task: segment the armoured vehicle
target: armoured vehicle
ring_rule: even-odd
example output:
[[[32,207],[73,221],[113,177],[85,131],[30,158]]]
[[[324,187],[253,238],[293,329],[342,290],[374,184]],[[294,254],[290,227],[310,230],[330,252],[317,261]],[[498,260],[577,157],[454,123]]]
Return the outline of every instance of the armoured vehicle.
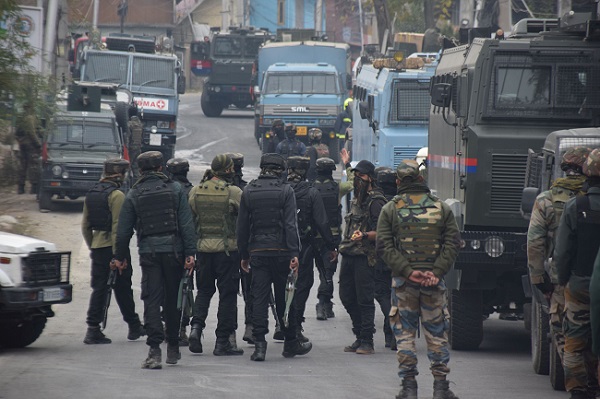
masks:
[[[165,160],[173,158],[176,144],[176,131],[179,100],[179,94],[185,93],[185,78],[182,73],[181,63],[176,55],[172,54],[173,47],[171,38],[165,38],[159,44],[154,37],[113,34],[105,38],[106,49],[92,48],[83,49],[80,81],[88,83],[106,83],[108,88],[117,85],[130,91],[133,95],[139,111],[138,115],[143,123],[143,131],[142,152],[153,150],[162,152]],[[162,52],[156,52],[158,47]]]
[[[271,37],[268,31],[263,29],[230,27],[227,32],[214,32],[210,38],[208,58],[201,63],[202,68],[195,72],[200,75],[208,75],[205,79],[201,99],[201,107],[206,117],[220,117],[222,110],[232,105],[242,110],[253,103],[252,86],[253,66],[260,46]]]
[[[592,148],[600,147],[600,128],[582,128],[556,131],[549,134],[540,150],[529,149],[521,207],[521,213],[528,220],[531,214],[536,197],[543,191],[549,190],[556,179],[564,177],[565,173],[561,169],[561,161],[565,152],[570,148],[580,146]],[[547,300],[536,287],[527,285],[527,280],[523,290],[532,297],[531,308],[531,331],[532,363],[534,370],[537,374],[550,375],[550,382],[555,390],[564,390],[564,372],[554,340],[547,339],[550,333],[549,322],[549,309]],[[550,264],[552,255],[545,263]]]
[[[0,301],[0,347],[20,348],[31,344],[40,336],[46,324],[47,319],[54,316],[52,305],[69,303],[72,299],[72,286],[69,281],[71,252],[57,252],[54,244],[29,237],[4,232],[0,232]]]
[[[483,339],[483,320],[496,311],[501,319],[530,321],[528,309],[531,299],[523,289],[522,277],[527,278],[526,235],[528,224],[519,213],[529,148],[540,148],[550,132],[563,129],[596,126],[600,123],[600,93],[597,89],[600,82],[600,49],[598,23],[588,16],[581,20],[577,13],[562,19],[539,20],[529,19],[518,22],[507,40],[475,37],[471,43],[444,50],[431,85],[432,105],[430,113],[428,182],[434,193],[451,205],[462,233],[462,248],[448,280],[451,321],[449,338],[453,349],[477,349]]]
[[[356,160],[368,159],[377,166],[387,166],[395,168],[403,159],[414,159],[420,149],[427,146],[429,112],[431,100],[429,92],[430,80],[434,73],[437,62],[437,54],[423,54],[425,58],[415,54],[405,60],[384,65],[386,60],[376,60],[370,64],[363,64],[357,77],[353,90],[352,157]]]

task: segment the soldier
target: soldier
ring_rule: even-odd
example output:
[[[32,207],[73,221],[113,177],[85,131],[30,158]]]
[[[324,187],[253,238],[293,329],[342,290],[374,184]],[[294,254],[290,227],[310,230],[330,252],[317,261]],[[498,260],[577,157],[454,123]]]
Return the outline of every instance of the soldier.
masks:
[[[271,132],[265,135],[269,140],[263,143],[263,153],[275,153],[277,147],[279,143],[285,140],[284,124],[283,120],[279,119],[275,119],[272,123]]]
[[[325,144],[321,142],[323,133],[321,129],[317,128],[313,128],[308,131],[308,138],[309,146],[306,152],[306,156],[310,158],[310,164],[309,169],[307,175],[307,180],[311,182],[315,181],[316,175],[316,161],[321,158],[330,156],[329,151],[329,147]]]
[[[40,175],[40,159],[42,144],[38,132],[40,128],[38,119],[35,113],[33,103],[29,101],[25,103],[23,111],[17,119],[15,136],[19,146],[19,158],[20,160],[18,178],[18,194],[25,194],[25,184],[28,176],[31,185],[30,194],[37,194]]]
[[[564,346],[563,365],[565,372],[565,386],[572,399],[587,398],[594,394],[593,387],[597,386],[596,365],[589,361],[593,357],[591,351],[592,340],[590,324],[590,279],[593,269],[591,259],[595,259],[600,247],[600,148],[592,150],[582,168],[584,174],[588,176],[587,181],[589,188],[586,194],[572,198],[566,203],[559,225],[555,242],[554,256],[559,285],[564,286],[565,308],[563,330],[565,342]]]
[[[194,353],[202,353],[201,335],[206,323],[210,302],[216,290],[215,283],[219,290],[218,321],[216,332],[217,341],[213,353],[216,356],[243,355],[243,351],[232,344],[229,339],[237,326],[237,294],[240,277],[235,233],[237,217],[242,191],[237,187],[226,182],[234,176],[234,163],[228,155],[216,155],[211,164],[212,177],[191,190],[189,200],[195,222],[198,239],[196,256],[198,264],[196,283],[198,290],[194,306],[189,350]]]
[[[243,173],[242,169],[244,166],[244,155],[240,153],[226,153],[225,155],[229,156],[232,160],[234,165],[234,175],[230,183],[239,188],[240,188],[242,191],[247,184],[247,181],[243,180]]]
[[[309,166],[310,158],[294,156],[288,158],[288,175],[287,179],[294,191],[297,209],[298,229],[300,234],[301,246],[299,261],[300,265],[298,273],[297,290],[295,296],[297,327],[297,338],[304,343],[309,341],[302,333],[302,324],[305,320],[304,315],[307,300],[314,282],[314,274],[313,263],[316,256],[320,257],[319,261],[323,266],[325,262],[329,263],[337,261],[337,245],[333,239],[326,212],[319,191],[304,180]],[[322,244],[327,250],[326,262],[320,252],[321,248],[316,245],[315,236],[317,231],[321,238]],[[327,273],[323,269],[321,273]]]
[[[392,270],[394,292],[390,319],[398,347],[399,375],[402,379],[402,388],[396,399],[417,399],[417,359],[415,347],[415,338],[420,320],[425,332],[431,369],[434,379],[434,399],[457,399],[450,389],[446,377],[449,372],[448,323],[446,300],[446,288],[443,278],[452,266],[458,254],[460,235],[453,213],[447,205],[431,194],[419,173],[419,166],[415,160],[403,160],[396,169],[398,194],[384,206],[377,227],[377,249],[383,260]]]
[[[285,131],[286,139],[282,141],[277,145],[276,149],[276,153],[282,155],[286,160],[291,156],[304,156],[306,152],[306,146],[296,138],[296,134],[297,130],[294,124],[285,124]]]
[[[382,193],[375,185],[374,165],[366,160],[361,160],[352,171],[354,172],[353,184],[354,188],[354,197],[351,202],[350,210],[345,217],[346,225],[343,238],[339,248],[343,257],[340,271],[339,282],[340,298],[352,321],[352,330],[356,337],[355,342],[343,349],[347,352],[354,352],[360,354],[370,354],[374,353],[373,339],[375,310],[374,303],[374,266],[376,261],[375,242],[377,235],[376,228],[379,214],[386,201]]]
[[[584,147],[576,147],[567,150],[563,156],[560,168],[565,172],[566,177],[556,179],[553,183],[551,189],[543,192],[537,196],[531,215],[527,238],[527,248],[529,272],[531,283],[549,299],[550,305],[550,326],[553,340],[556,344],[557,351],[562,361],[564,345],[563,327],[564,297],[564,290],[562,286],[558,285],[555,264],[552,260],[555,243],[555,236],[565,204],[568,200],[576,195],[581,195],[586,178],[583,174],[582,167],[591,149]],[[545,263],[550,259],[550,269],[548,274],[545,269]]]
[[[163,157],[159,151],[149,151],[141,154],[137,160],[141,174],[140,178],[128,192],[119,219],[115,252],[116,266],[122,271],[128,267],[126,260],[130,240],[135,226],[138,239],[139,258],[142,271],[142,298],[144,302],[144,322],[148,335],[147,344],[150,348],[147,359],[142,363],[142,368],[155,369],[162,368],[162,353],[160,347],[165,335],[162,325],[160,308],[163,303],[166,323],[167,347],[167,364],[176,364],[181,357],[178,342],[179,319],[180,315],[177,309],[177,302],[180,280],[185,269],[192,270],[194,266],[194,257],[196,249],[196,238],[193,219],[187,198],[181,185],[175,183],[162,173]]]
[[[344,102],[342,111],[337,117],[333,129],[336,135],[339,140],[347,140],[346,129],[352,125],[352,110],[353,98],[349,96]]]
[[[258,179],[251,181],[243,191],[237,224],[237,237],[241,260],[241,268],[247,273],[252,266],[253,326],[253,339],[255,343],[255,350],[251,357],[252,361],[264,361],[267,347],[265,336],[268,332],[268,306],[271,288],[273,284],[278,319],[285,334],[283,353],[284,358],[307,354],[313,348],[310,342],[300,342],[296,335],[296,321],[293,301],[289,313],[288,328],[284,323],[286,281],[290,270],[297,272],[298,267],[299,241],[296,217],[296,204],[293,190],[290,185],[281,182],[281,176],[285,169],[285,159],[279,154],[264,154],[261,159],[261,172]]]
[[[143,124],[138,115],[138,110],[137,106],[131,106],[129,109],[130,117],[128,125],[128,132],[127,143],[130,159],[136,160],[141,153],[141,149],[143,134]],[[131,168],[133,175],[133,179],[135,180],[139,179],[140,175],[139,169],[136,162],[134,162]]]
[[[91,252],[91,283],[92,293],[90,297],[87,319],[88,330],[84,339],[84,344],[108,344],[112,342],[100,330],[106,298],[111,288],[107,285],[111,268],[115,269],[113,258],[119,216],[125,196],[119,189],[129,168],[129,161],[117,158],[105,160],[103,178],[87,193],[84,203],[82,222],[82,234],[87,245]],[[127,268],[117,277],[114,288],[115,297],[124,320],[129,325],[128,340],[135,340],[146,333],[135,310],[132,287],[132,268]],[[127,254],[128,263],[131,263],[129,254]]]

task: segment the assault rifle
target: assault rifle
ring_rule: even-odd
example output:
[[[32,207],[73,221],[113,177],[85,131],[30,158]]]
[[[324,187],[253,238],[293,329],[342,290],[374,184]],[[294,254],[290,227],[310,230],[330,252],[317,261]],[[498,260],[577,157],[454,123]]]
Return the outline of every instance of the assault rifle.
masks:
[[[306,241],[312,249],[312,253],[314,256],[315,264],[319,273],[320,279],[327,282],[328,284],[332,282],[332,280],[327,278],[326,270],[321,251],[320,250],[315,237],[310,230],[305,237],[303,241]],[[306,264],[307,259],[306,258],[310,256],[311,251],[307,250],[301,260],[300,264]]]
[[[179,335],[181,335],[181,331],[184,319],[187,314],[188,317],[192,316],[192,308],[191,304],[193,303],[193,283],[192,279],[193,273],[193,269],[188,269],[185,273],[180,282],[178,297],[177,307],[181,312],[179,327]]]
[[[108,289],[104,309],[104,314],[102,324],[102,332],[106,328],[108,316],[108,312],[111,301],[112,293],[114,287],[115,287],[117,276],[117,269],[115,269],[110,272],[107,283]]]
[[[289,313],[293,299],[296,288],[296,284],[298,276],[298,272],[292,269],[288,275],[285,294],[285,308],[283,322],[284,320],[284,325],[287,329],[289,326]]]

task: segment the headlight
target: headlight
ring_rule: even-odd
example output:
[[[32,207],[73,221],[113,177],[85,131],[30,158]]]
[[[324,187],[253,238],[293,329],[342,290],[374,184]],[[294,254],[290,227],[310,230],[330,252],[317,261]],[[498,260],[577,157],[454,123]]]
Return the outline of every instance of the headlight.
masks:
[[[52,170],[53,175],[57,177],[61,175],[62,171],[62,169],[60,165],[54,165],[51,170]]]
[[[68,171],[64,170],[66,171],[63,171],[62,176],[63,179],[67,179],[69,178],[69,174]]]
[[[163,129],[168,129],[169,127],[169,121],[157,121],[157,127]]]
[[[156,126],[152,126],[150,130],[151,130],[151,133],[157,133],[157,128]]]
[[[478,240],[472,240],[470,243],[470,245],[473,250],[477,250],[480,249],[481,245],[481,242]]]
[[[493,258],[496,258],[502,255],[504,251],[504,245],[503,241],[500,237],[496,236],[490,236],[486,241],[485,246],[485,250],[488,255]]]
[[[266,137],[267,139],[271,137],[272,136],[268,133],[266,133],[265,135],[265,139]]]
[[[221,91],[221,88],[218,86],[214,88],[215,92],[218,93]]]

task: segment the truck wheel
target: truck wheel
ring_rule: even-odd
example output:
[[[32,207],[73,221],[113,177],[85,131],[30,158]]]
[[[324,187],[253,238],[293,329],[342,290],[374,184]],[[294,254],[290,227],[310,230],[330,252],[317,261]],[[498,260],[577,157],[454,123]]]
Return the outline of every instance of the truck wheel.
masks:
[[[44,189],[40,189],[39,192],[39,201],[38,205],[41,212],[43,210],[48,211],[53,211],[54,209],[54,205],[52,201],[52,194]]]
[[[114,109],[115,116],[117,123],[123,132],[127,132],[129,119],[129,104],[122,102],[117,102],[115,106],[115,111]]]
[[[552,386],[554,390],[560,391],[564,391],[565,389],[564,369],[562,365],[560,357],[556,345],[553,339],[550,350],[550,372],[550,381]]]
[[[523,311],[524,325],[525,329],[527,332],[531,332],[532,316],[532,304],[530,303],[527,303],[523,304]]]
[[[449,293],[450,326],[449,340],[452,349],[459,350],[477,350],[482,341],[483,337],[482,291],[478,290],[452,290]]]
[[[220,116],[223,110],[223,105],[217,101],[211,102],[207,92],[203,91],[201,98],[201,107],[205,116],[210,117],[216,117]]]
[[[536,374],[543,375],[549,375],[550,358],[549,327],[549,315],[542,308],[541,304],[536,301],[535,296],[533,296],[532,301],[531,339],[531,352],[533,368]]]
[[[28,346],[39,338],[46,324],[47,318],[43,316],[37,316],[39,317],[34,317],[30,320],[26,320],[19,322],[9,322],[0,324],[0,346],[11,348],[20,348]]]

